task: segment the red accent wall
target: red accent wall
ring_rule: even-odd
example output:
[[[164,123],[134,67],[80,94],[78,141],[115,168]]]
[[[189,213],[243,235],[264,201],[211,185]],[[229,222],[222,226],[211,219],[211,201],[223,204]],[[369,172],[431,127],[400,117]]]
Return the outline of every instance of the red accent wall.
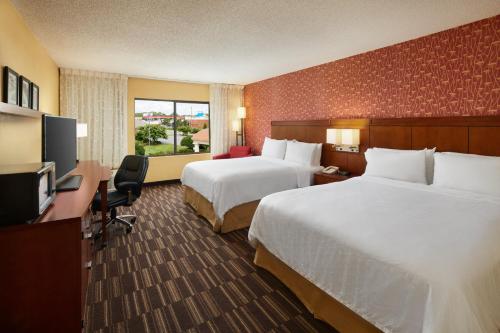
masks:
[[[246,130],[246,142],[259,153],[265,136],[270,136],[271,120],[299,120],[345,118],[375,118],[445,116],[500,115],[500,19],[500,15],[413,40],[273,78],[247,85],[244,90],[245,105],[247,109]]]

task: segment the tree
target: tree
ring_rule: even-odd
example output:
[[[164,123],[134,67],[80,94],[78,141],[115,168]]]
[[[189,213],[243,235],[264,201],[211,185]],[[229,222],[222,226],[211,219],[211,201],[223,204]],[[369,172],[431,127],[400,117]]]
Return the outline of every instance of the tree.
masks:
[[[206,129],[208,127],[207,123],[204,123],[203,125],[203,129]]]
[[[184,135],[188,135],[191,131],[191,127],[187,126],[186,126],[182,125],[184,126],[179,126],[177,127],[177,131],[178,131],[184,134]]]
[[[135,141],[135,154],[138,155],[145,155],[145,149],[143,144],[139,141]]]
[[[136,129],[136,140],[137,140],[146,144],[160,144],[159,139],[163,138],[164,139],[168,139],[168,135],[164,126],[160,125],[153,125],[147,124]]]
[[[154,111],[147,111],[149,112],[138,113],[136,114],[140,114],[144,117],[145,116],[162,116],[166,115],[162,112]]]
[[[209,152],[209,145],[206,145],[200,144],[199,147],[200,152]]]
[[[194,128],[191,128],[191,133],[194,134],[198,133],[200,130],[201,129],[196,128],[192,127]]]
[[[190,125],[190,124],[187,120],[183,119],[181,119],[177,118],[176,121],[176,125],[178,128],[181,127],[186,126],[184,127],[189,127]]]
[[[172,120],[174,119],[170,118],[165,118],[161,120],[162,125],[163,125],[167,127],[172,127]]]
[[[181,146],[187,147],[190,151],[193,151],[194,147],[193,141],[191,136],[185,136],[181,141]]]

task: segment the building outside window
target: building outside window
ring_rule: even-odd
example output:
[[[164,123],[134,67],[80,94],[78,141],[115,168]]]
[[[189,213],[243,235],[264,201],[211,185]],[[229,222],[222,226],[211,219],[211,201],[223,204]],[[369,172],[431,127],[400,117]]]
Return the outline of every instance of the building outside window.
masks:
[[[209,139],[210,139],[209,102],[203,102],[181,101],[159,100],[135,99],[135,151],[137,155],[158,156],[181,154],[204,153],[210,152]]]

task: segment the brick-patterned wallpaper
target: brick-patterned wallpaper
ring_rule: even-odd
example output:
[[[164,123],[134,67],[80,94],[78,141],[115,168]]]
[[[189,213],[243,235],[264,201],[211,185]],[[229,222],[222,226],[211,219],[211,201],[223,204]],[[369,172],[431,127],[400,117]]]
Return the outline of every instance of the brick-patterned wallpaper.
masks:
[[[371,118],[443,116],[500,115],[500,15],[494,17],[399,44],[254,83],[245,86],[244,98],[247,109],[246,130],[247,143],[259,153],[265,136],[270,136],[271,120],[298,120],[365,117]]]

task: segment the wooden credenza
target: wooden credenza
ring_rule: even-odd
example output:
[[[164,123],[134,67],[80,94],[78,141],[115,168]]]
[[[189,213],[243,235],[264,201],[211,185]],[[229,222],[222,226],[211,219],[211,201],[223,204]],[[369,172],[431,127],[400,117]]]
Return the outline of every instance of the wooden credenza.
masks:
[[[85,306],[85,298],[92,258],[91,227],[92,214],[90,208],[94,196],[97,190],[106,192],[108,182],[111,177],[111,170],[95,161],[81,161],[73,173],[84,176],[79,190],[58,193],[54,202],[38,220],[33,223],[0,228],[0,332],[81,332]]]

